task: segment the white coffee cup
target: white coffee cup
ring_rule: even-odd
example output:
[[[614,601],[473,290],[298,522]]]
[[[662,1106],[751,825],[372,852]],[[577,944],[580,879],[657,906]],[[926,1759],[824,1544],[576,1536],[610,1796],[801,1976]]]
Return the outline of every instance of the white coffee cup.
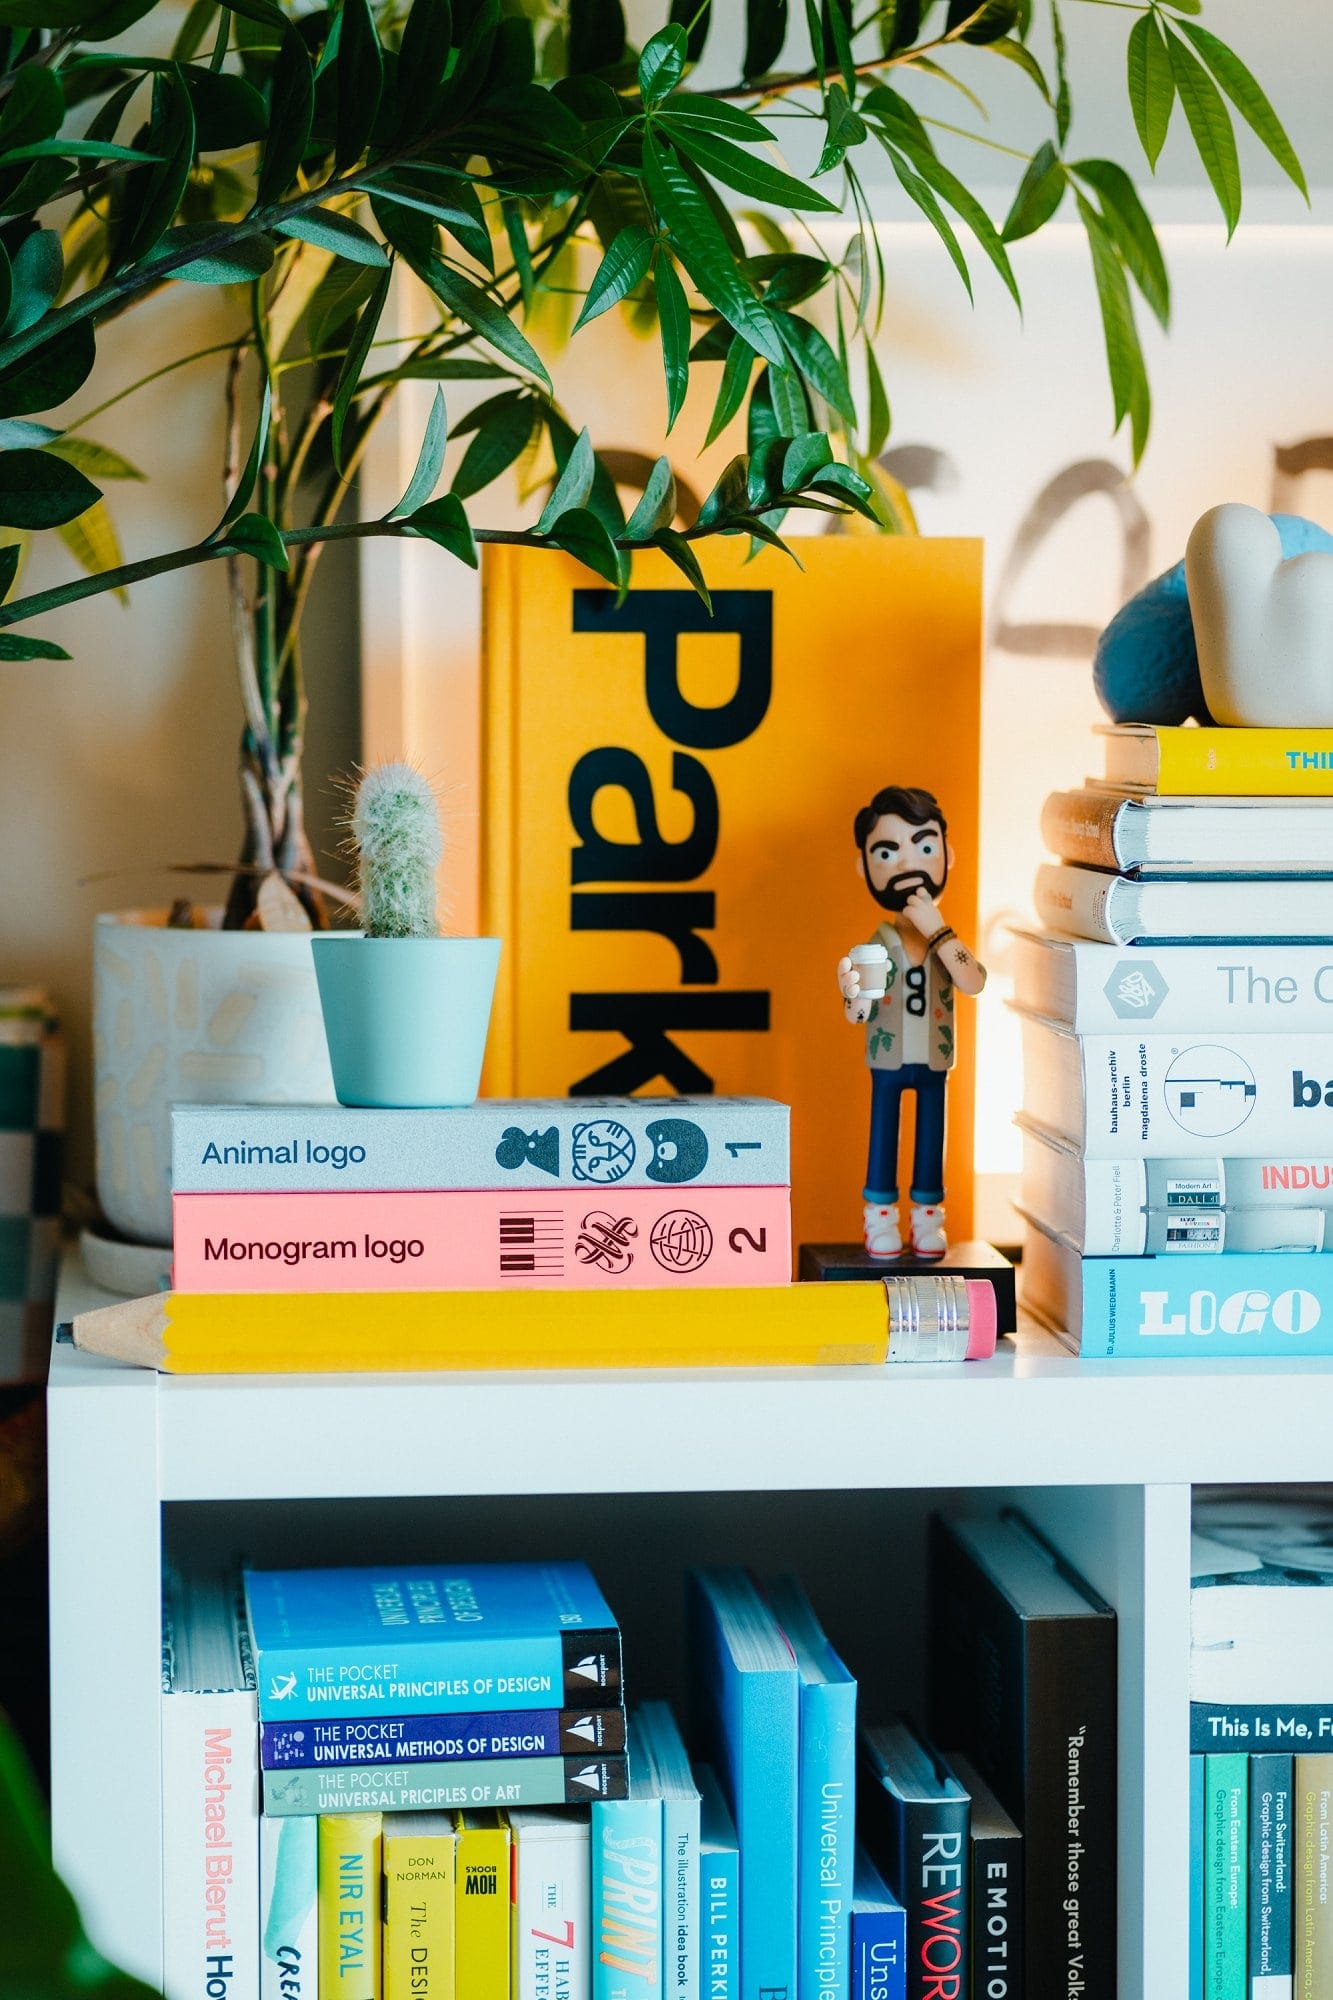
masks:
[[[888,980],[889,954],[886,947],[878,942],[853,946],[848,955],[859,976],[859,988],[861,996],[870,999],[881,999],[886,992]]]

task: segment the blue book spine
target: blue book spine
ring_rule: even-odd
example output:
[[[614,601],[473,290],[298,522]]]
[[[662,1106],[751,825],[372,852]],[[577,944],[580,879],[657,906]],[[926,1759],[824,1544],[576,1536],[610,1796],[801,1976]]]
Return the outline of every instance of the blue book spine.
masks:
[[[700,1984],[701,2000],[740,2000],[740,1954],[739,1917],[740,1893],[738,1849],[708,1849],[701,1858],[701,1925]]]
[[[1204,2000],[1204,1864],[1206,1803],[1205,1756],[1193,1752],[1190,1757],[1189,1968],[1190,2000]]]
[[[664,1882],[665,1886],[664,1935],[664,1990],[668,2000],[700,2000],[700,1801],[696,1798],[664,1798],[663,1803]]]
[[[259,1658],[259,1714],[266,1721],[344,1713],[396,1716],[429,1713],[448,1715],[475,1712],[481,1704],[503,1700],[545,1708],[565,1705],[566,1681],[562,1636],[454,1638],[447,1641],[415,1643],[409,1650],[379,1643],[321,1647],[315,1659],[305,1647],[266,1646]]]
[[[1293,1794],[1293,1761],[1290,1755],[1262,1754],[1250,1756],[1249,1828],[1250,1848],[1249,1883],[1249,2000],[1292,2000],[1294,1964],[1292,1856]]]
[[[1289,1746],[1293,1753],[1333,1747],[1333,1704],[1254,1704],[1218,1703],[1195,1700],[1190,1703],[1190,1752],[1244,1750],[1253,1755],[1275,1753]]]
[[[1228,1753],[1205,1758],[1204,1948],[1204,2000],[1247,2000],[1248,1894],[1248,1759],[1244,1754]]]
[[[843,1681],[802,1685],[800,1696],[800,1754],[798,1863],[798,2000],[850,2000],[851,1912],[855,1848],[856,1747],[856,1683]]]
[[[287,1723],[266,1723],[261,1726],[261,1768],[268,1770],[365,1763],[477,1761],[525,1756],[576,1755],[624,1748],[623,1713],[618,1710],[591,1710],[582,1716],[569,1711],[532,1709],[457,1716],[366,1717]]]
[[[1321,1253],[1257,1254],[1229,1253],[1210,1260],[1175,1256],[1082,1259],[1081,1267],[1083,1294],[1080,1351],[1083,1358],[1162,1359],[1333,1355],[1333,1257]]]
[[[663,1810],[660,1798],[629,1798],[623,1801],[594,1801],[591,1817],[592,1930],[593,2000],[664,2000],[664,1871]]]
[[[850,2000],[906,2000],[906,1911],[900,1906],[894,1909],[865,1910],[853,1906],[850,1922]]]
[[[799,1692],[796,1674],[725,1672],[722,1694],[723,1727],[740,1852],[742,2000],[764,2000],[765,1994],[796,1994],[798,1946],[797,1872],[799,1793]]]

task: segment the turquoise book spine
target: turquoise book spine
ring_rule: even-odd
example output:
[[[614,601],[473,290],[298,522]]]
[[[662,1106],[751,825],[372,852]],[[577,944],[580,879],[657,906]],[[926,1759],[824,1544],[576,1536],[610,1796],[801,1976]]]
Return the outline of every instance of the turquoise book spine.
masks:
[[[1248,1757],[1238,1752],[1205,1758],[1204,2000],[1247,2000],[1248,1904]]]
[[[1204,1885],[1205,1863],[1205,1756],[1200,1753],[1190,1755],[1190,1862],[1189,1885],[1189,1956],[1190,2000],[1204,2000]]]
[[[663,1810],[660,1798],[632,1798],[594,1803],[591,1816],[593,2000],[664,2000],[664,1881]]]
[[[851,1961],[851,1915],[855,1850],[856,1744],[856,1682],[849,1680],[802,1686],[800,1697],[800,1751],[798,1866],[798,2000],[849,2000]]]

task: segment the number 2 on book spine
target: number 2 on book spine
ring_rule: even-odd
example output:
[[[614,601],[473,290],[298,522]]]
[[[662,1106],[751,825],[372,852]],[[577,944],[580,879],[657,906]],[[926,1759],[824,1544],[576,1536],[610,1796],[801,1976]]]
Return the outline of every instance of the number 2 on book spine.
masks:
[[[573,1918],[566,1920],[563,1933],[559,1935],[544,1932],[534,1929],[530,1932],[531,1937],[538,1940],[545,1941],[567,1948],[572,1948],[575,1941]]]

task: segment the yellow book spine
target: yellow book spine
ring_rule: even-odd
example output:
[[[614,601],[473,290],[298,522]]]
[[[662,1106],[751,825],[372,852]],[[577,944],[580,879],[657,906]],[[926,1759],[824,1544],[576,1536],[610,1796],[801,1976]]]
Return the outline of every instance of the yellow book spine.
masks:
[[[459,1814],[456,1889],[456,1976],[458,2000],[510,2000],[510,1834],[496,1813]]]
[[[378,1813],[322,1815],[318,1828],[319,2000],[382,2000],[381,1963],[381,1845],[382,1815]]]
[[[383,1968],[384,2000],[455,2000],[455,1906],[457,1834],[454,1830],[400,1833],[393,1830],[393,1816],[386,1821],[383,1848],[384,1894],[384,1925]]]
[[[1159,754],[1158,795],[1327,796],[1333,793],[1333,730],[1162,728],[1157,731]]]
[[[702,1366],[803,1366],[884,1362],[887,1343],[887,1306],[883,1288],[875,1284],[808,1284],[743,1290],[643,1291],[627,1314],[620,1299],[578,1291],[526,1293],[520,1298],[499,1293],[173,1295],[169,1308],[162,1366],[176,1373],[328,1372],[453,1369],[512,1370]]]

